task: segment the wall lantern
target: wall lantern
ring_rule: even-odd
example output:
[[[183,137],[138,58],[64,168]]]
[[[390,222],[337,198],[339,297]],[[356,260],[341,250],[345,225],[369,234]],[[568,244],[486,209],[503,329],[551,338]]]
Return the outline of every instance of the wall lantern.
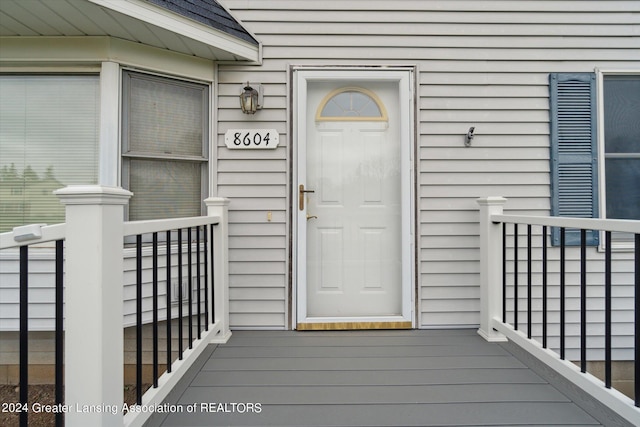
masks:
[[[240,105],[243,113],[248,114],[255,114],[257,110],[262,108],[262,102],[263,98],[262,89],[262,85],[258,84],[254,84],[255,88],[248,82],[243,88],[241,93],[239,97],[240,99]]]

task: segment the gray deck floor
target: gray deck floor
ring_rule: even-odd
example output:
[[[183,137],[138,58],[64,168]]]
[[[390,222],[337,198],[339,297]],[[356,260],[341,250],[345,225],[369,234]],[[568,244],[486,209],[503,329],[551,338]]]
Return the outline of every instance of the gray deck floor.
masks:
[[[166,401],[183,407],[184,413],[156,414],[148,425],[175,426],[382,426],[403,425],[407,426],[572,425],[584,426],[601,424],[550,383],[511,354],[504,345],[487,343],[472,330],[422,331],[299,332],[287,331],[235,331],[228,344],[210,347]],[[196,403],[195,412],[187,413],[187,406]]]

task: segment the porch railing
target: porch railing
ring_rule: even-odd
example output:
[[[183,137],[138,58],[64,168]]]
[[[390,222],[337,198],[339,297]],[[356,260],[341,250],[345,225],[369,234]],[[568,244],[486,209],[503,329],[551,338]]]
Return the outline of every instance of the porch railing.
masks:
[[[640,309],[640,221],[504,215],[503,209],[506,199],[498,196],[477,200],[480,207],[481,285],[481,317],[479,334],[489,341],[512,341],[635,425],[640,425]],[[612,290],[616,286],[632,289],[635,295],[630,323],[634,324],[632,333],[618,334],[619,342],[624,341],[617,349],[612,346],[614,309],[612,305]],[[635,367],[634,400],[612,387],[612,350],[620,354],[619,359],[631,358]],[[600,380],[588,372],[587,361],[599,358],[603,353],[604,379]],[[587,231],[601,232],[604,236],[605,246],[597,248],[587,248]],[[623,233],[631,238],[626,240],[625,251],[614,251],[611,233]],[[564,237],[567,230],[579,233],[581,243],[575,248],[567,248]],[[552,227],[559,230],[560,243],[556,248],[550,244]],[[577,331],[567,332],[568,312],[578,317],[571,320],[571,326],[579,325]],[[602,297],[588,296],[588,289],[601,289]],[[576,277],[575,283],[568,283],[569,263],[572,277]],[[617,266],[625,265],[624,271],[614,271],[614,260]],[[571,334],[571,347],[566,343]],[[569,299],[568,288],[573,292]]]
[[[208,216],[149,221],[123,222],[124,207],[132,194],[122,189],[98,186],[71,186],[56,192],[66,209],[66,223],[53,226],[30,226],[0,235],[0,249],[19,248],[20,282],[20,404],[28,408],[28,274],[29,245],[55,241],[56,251],[56,352],[56,424],[70,426],[142,426],[210,342],[227,342],[230,337],[228,307],[228,238],[227,213],[228,199],[207,198]],[[123,302],[124,256],[128,252],[134,252],[135,268],[136,390],[136,403],[144,408],[123,413],[124,363]],[[150,323],[152,330],[152,388],[142,395],[142,323]],[[165,373],[159,375],[160,367],[158,342],[160,337],[159,323],[165,319],[167,344]],[[157,249],[161,246],[164,252],[165,306],[159,308],[160,256]],[[178,356],[173,359],[171,327],[172,319],[178,323]],[[172,268],[174,264],[177,271],[176,314],[172,310]],[[143,265],[151,262],[151,280],[143,281]],[[183,318],[188,325],[187,348],[183,348]],[[27,426],[29,411],[20,411],[20,426]],[[142,293],[144,286],[152,287],[151,298],[145,298]],[[187,270],[185,289],[188,295],[183,295],[182,269]],[[63,333],[63,267],[64,271],[64,338]],[[150,299],[151,307],[142,307]]]
[[[66,227],[64,223],[51,226],[43,227],[36,225],[16,228],[14,232],[0,234],[0,250],[18,248],[19,303],[19,350],[19,401],[11,408],[10,412],[18,413],[20,426],[27,426],[30,409],[28,400],[29,384],[29,284],[29,263],[30,247],[35,239],[40,243],[55,244],[54,262],[55,266],[54,279],[55,298],[54,303],[55,308],[54,345],[54,405],[59,406],[64,404],[63,370],[64,363],[63,320],[63,306],[64,290],[63,285],[64,241],[66,233]],[[59,427],[63,425],[63,412],[55,413],[55,426]]]

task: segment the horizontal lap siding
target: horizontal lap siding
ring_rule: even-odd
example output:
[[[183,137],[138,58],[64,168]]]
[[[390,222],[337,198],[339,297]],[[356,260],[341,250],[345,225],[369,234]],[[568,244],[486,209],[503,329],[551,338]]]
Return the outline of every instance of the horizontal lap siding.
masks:
[[[221,66],[219,71],[218,92],[218,167],[216,179],[218,195],[231,199],[229,210],[229,229],[230,319],[232,328],[255,328],[284,329],[287,322],[289,238],[288,203],[288,162],[289,138],[286,120],[287,98],[284,72],[265,72],[258,75],[230,67]],[[224,144],[224,135],[227,130],[236,128],[265,128],[276,129],[279,134],[279,145],[277,149],[256,151],[228,150]],[[265,92],[264,108],[254,116],[245,115],[240,112],[238,97],[241,87],[248,81],[262,83]]]
[[[535,213],[547,213],[549,192],[548,93],[545,75],[521,71],[509,73],[508,64],[502,64],[503,69],[498,71],[496,62],[496,70],[478,74],[470,70],[432,75],[426,70],[420,100],[421,111],[420,177],[419,195],[420,199],[421,268],[420,272],[422,323],[427,326],[477,325],[479,306],[479,266],[477,197],[501,195],[509,199],[508,208],[526,210]],[[464,135],[470,126],[475,126],[475,137],[470,148],[464,146]],[[442,239],[432,239],[431,236],[454,236],[457,245],[442,245]],[[452,284],[448,274],[454,274],[457,281]]]
[[[29,291],[29,331],[55,331],[55,253],[52,247],[30,248],[29,255],[28,277]],[[19,256],[18,251],[10,249],[0,251],[0,331],[19,331],[20,291]],[[135,249],[127,247],[124,251],[123,293],[124,327],[136,325],[136,266]],[[153,316],[153,278],[151,249],[150,245],[145,244],[143,251],[142,266],[142,323],[151,323]],[[166,244],[160,242],[158,250],[158,295],[159,319],[164,320],[167,316],[166,285]],[[174,242],[172,249],[171,281],[173,300],[171,304],[172,318],[176,318],[178,314],[178,265],[177,246]],[[187,244],[183,248],[183,310],[186,317],[188,308],[188,296],[187,292],[188,274]],[[192,255],[192,296],[193,312],[197,313],[197,262],[196,248],[194,244]],[[201,293],[201,312],[204,317],[204,252],[200,254]]]
[[[612,256],[612,310],[613,332],[612,345],[614,350],[613,355],[614,360],[633,360],[634,336],[634,268],[632,256],[628,253],[613,251]],[[604,360],[605,308],[605,270],[604,253],[588,247],[587,280],[587,288],[588,360]],[[581,300],[581,267],[579,247],[566,247],[565,271],[567,358],[571,360],[579,360],[579,339],[581,320],[580,308]],[[548,331],[549,347],[559,352],[560,288],[560,251],[558,247],[548,246],[547,257],[548,318],[551,325]],[[540,340],[542,336],[542,244],[541,227],[532,226],[531,280],[532,284],[532,335]],[[518,274],[519,312],[518,329],[527,332],[527,285],[528,281],[527,262],[527,226],[520,225],[518,232]],[[514,271],[513,230],[510,224],[507,229],[507,299],[508,321],[513,323]]]
[[[261,66],[219,65],[218,193],[231,199],[232,244],[232,326],[287,328],[288,285],[290,145],[288,65],[417,65],[417,169],[418,246],[419,326],[428,327],[477,325],[479,305],[478,197],[500,195],[509,198],[507,209],[513,213],[549,215],[549,73],[640,67],[640,43],[638,37],[640,4],[635,1],[491,1],[355,1],[333,0],[318,2],[295,0],[262,1],[224,0],[224,4],[262,42],[264,62]],[[224,148],[223,132],[234,127],[277,128],[281,135],[281,148],[273,152],[233,152]],[[265,109],[253,116],[242,116],[237,105],[240,85],[247,81],[263,83],[265,91]],[[471,148],[464,147],[464,136],[471,125],[477,133]],[[266,222],[266,211],[273,211],[273,222]],[[247,230],[257,234],[254,242]]]
[[[29,274],[29,302],[28,306],[29,318],[29,330],[36,331],[50,331],[54,329],[55,321],[55,258],[54,249],[40,248],[30,248],[29,253],[30,260],[28,268]],[[19,331],[19,324],[20,308],[19,304],[20,298],[20,271],[19,252],[13,248],[0,251],[0,331]]]

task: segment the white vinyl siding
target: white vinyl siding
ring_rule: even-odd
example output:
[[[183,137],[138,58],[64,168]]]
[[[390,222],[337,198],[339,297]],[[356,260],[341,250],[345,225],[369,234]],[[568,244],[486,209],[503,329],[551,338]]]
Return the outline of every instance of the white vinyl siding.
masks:
[[[225,0],[224,5],[263,43],[263,61],[261,66],[219,65],[218,144],[218,194],[231,198],[231,267],[232,327],[289,328],[288,313],[290,206],[290,95],[289,66],[334,66],[417,65],[417,187],[418,325],[423,328],[473,326],[478,325],[479,281],[478,197],[499,195],[509,198],[506,208],[509,213],[547,215],[550,211],[549,120],[549,74],[555,72],[593,72],[595,68],[640,68],[640,42],[636,30],[640,20],[640,4],[635,1],[425,1],[332,0],[317,2],[286,0],[253,2]],[[266,152],[231,151],[224,148],[224,132],[236,127],[277,128],[282,142],[278,150]],[[237,98],[241,86],[246,81],[264,84],[264,109],[249,118],[240,112]],[[471,147],[464,147],[465,133],[474,125],[476,135]],[[268,211],[273,211],[273,221],[266,221]]]
[[[613,251],[612,258],[613,286],[612,285],[613,335],[612,343],[614,351],[613,356],[614,360],[634,360],[634,268],[632,254]],[[588,360],[604,360],[605,276],[605,254],[589,247],[587,270],[587,300]],[[567,360],[580,360],[580,276],[581,272],[579,247],[566,247],[566,314],[566,336]],[[550,324],[548,331],[548,347],[559,353],[560,341],[559,318],[560,320],[559,287],[560,279],[559,248],[548,246],[548,317]],[[541,227],[532,227],[532,306],[534,311],[532,323],[532,335],[542,342],[542,266]],[[527,296],[527,276],[526,253],[527,229],[525,225],[520,225],[518,230],[519,250],[518,256],[519,294],[519,331],[527,332],[526,300]],[[509,311],[506,321],[513,322],[513,263],[513,230],[508,226],[507,246],[508,298],[507,307]],[[547,238],[548,245],[551,239]]]
[[[55,322],[55,257],[53,248],[30,248],[29,253],[30,262],[29,267],[29,329],[35,331],[54,331]],[[2,250],[0,254],[0,331],[19,331],[19,312],[20,308],[18,303],[20,299],[19,280],[19,255],[17,250]]]

